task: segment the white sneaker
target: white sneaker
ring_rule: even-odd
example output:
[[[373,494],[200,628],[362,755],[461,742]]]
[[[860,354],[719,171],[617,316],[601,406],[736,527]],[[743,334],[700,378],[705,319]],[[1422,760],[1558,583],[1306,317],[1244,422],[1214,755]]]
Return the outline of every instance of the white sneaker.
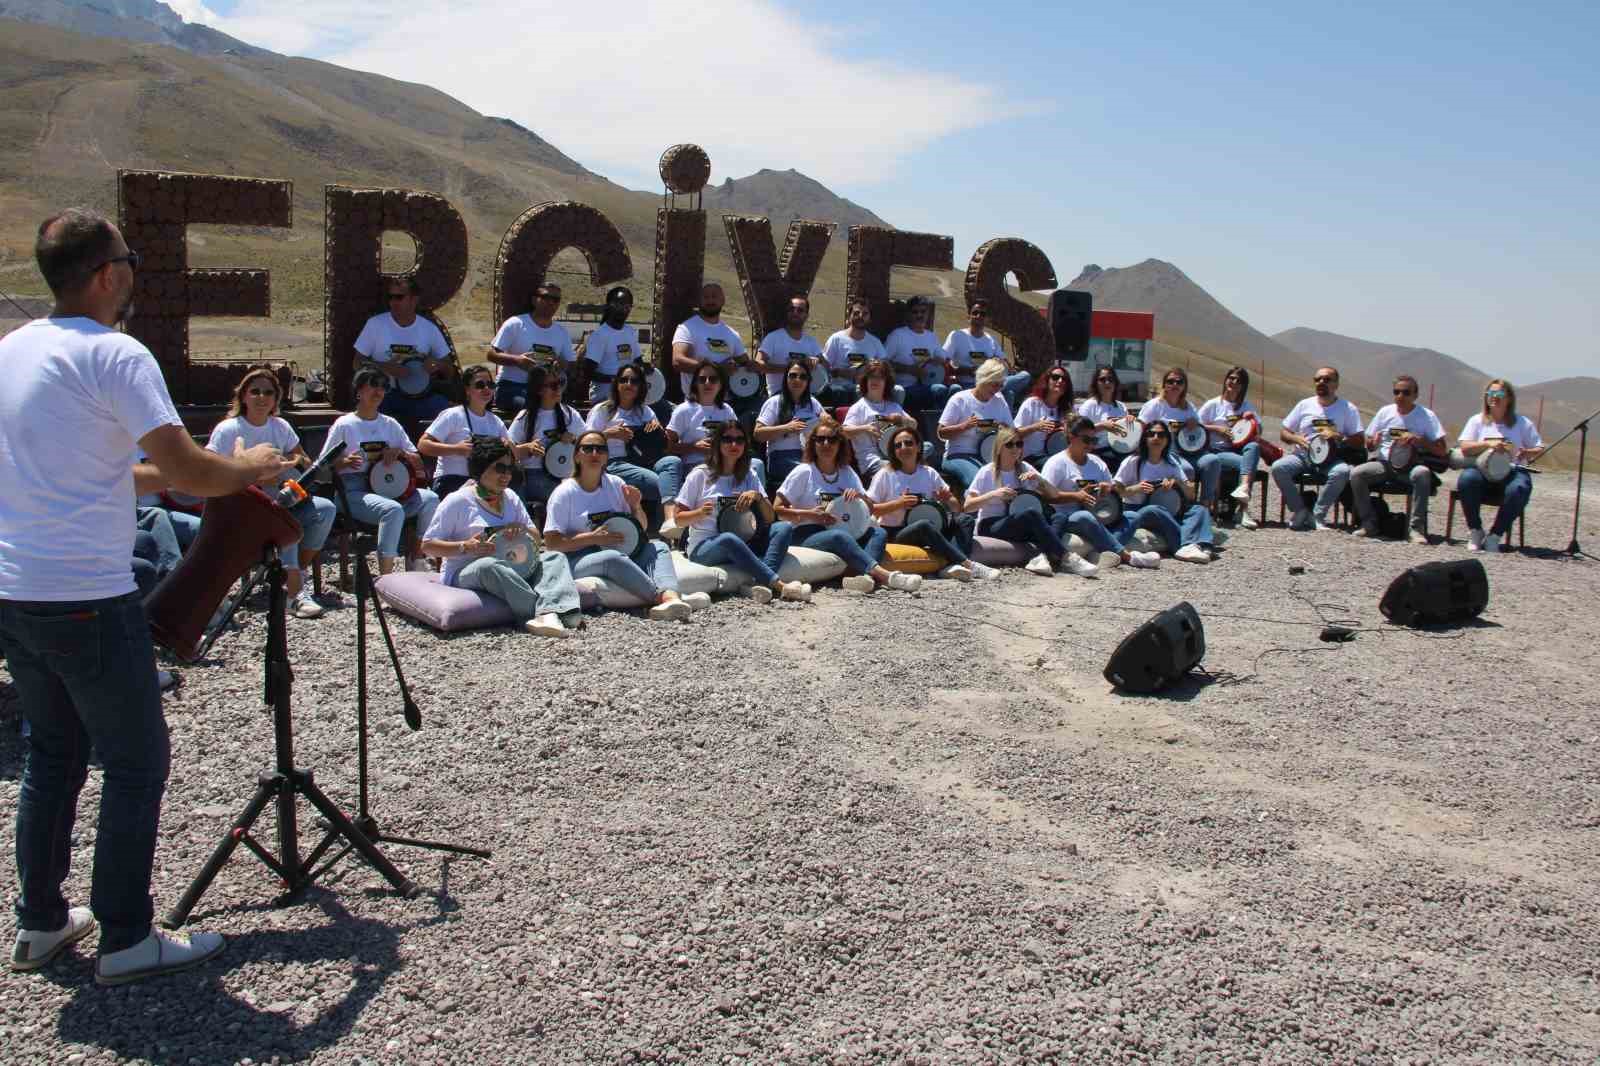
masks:
[[[1234,489],[1230,495],[1232,499],[1240,501],[1248,501],[1251,497],[1251,483],[1247,480],[1242,479],[1239,485]]]
[[[899,572],[891,572],[888,584],[889,589],[907,592],[915,592],[919,590],[923,579],[921,575]]]
[[[1501,536],[1493,534],[1489,534],[1484,537],[1482,548],[1484,552],[1492,554],[1498,554],[1502,551]]]
[[[693,612],[697,612],[710,606],[712,602],[712,598],[708,592],[695,592],[681,596],[681,600],[689,606]]]
[[[572,636],[573,631],[566,629],[557,615],[553,613],[546,613],[524,622],[523,627],[526,631],[535,635],[555,638]]]
[[[1322,532],[1336,531],[1336,527],[1328,522],[1327,516],[1319,515],[1313,515],[1312,519],[1313,523],[1312,527],[1315,531]]]
[[[1103,572],[1120,567],[1123,563],[1120,553],[1116,551],[1100,552],[1095,563],[1097,570]]]
[[[757,605],[764,605],[771,602],[774,596],[773,590],[767,586],[758,584],[749,586],[746,593]]]
[[[1191,563],[1204,564],[1211,562],[1211,556],[1205,549],[1198,544],[1191,543],[1181,546],[1174,554],[1174,558]]]
[[[1063,567],[1064,571],[1073,575],[1085,578],[1093,578],[1097,576],[1100,568],[1096,565],[1091,563],[1074,553],[1069,552],[1064,558]]]
[[[811,602],[814,594],[810,585],[798,582],[786,582],[782,584],[781,597],[784,601],[797,602]]]
[[[651,607],[646,614],[651,621],[676,621],[686,619],[690,616],[693,610],[682,598],[657,604]]]
[[[973,572],[969,567],[963,564],[957,563],[945,567],[938,573],[942,578],[964,582],[972,580]]]
[[[683,527],[678,526],[674,520],[665,520],[659,528],[659,534],[662,539],[670,543],[674,542],[683,533]]]
[[[1240,528],[1248,530],[1254,530],[1259,528],[1259,524],[1257,520],[1253,518],[1247,509],[1240,510],[1237,524]]]
[[[1408,530],[1407,537],[1408,542],[1415,545],[1427,546],[1431,543],[1425,531],[1412,528]]]
[[[1469,531],[1469,537],[1467,549],[1470,552],[1482,552],[1484,549],[1485,535],[1481,529],[1474,529]]]
[[[991,580],[999,576],[999,570],[974,560],[969,560],[967,565],[976,579]]]
[[[303,619],[313,619],[323,615],[324,609],[321,604],[317,603],[308,590],[302,590],[295,598],[290,607],[295,617]]]
[[[26,972],[41,969],[74,943],[81,940],[94,930],[96,924],[89,907],[76,907],[69,910],[66,922],[61,929],[53,931],[18,930],[10,964],[13,971]]]
[[[1160,565],[1160,556],[1153,552],[1130,552],[1129,565],[1136,568],[1149,569],[1157,569]]]
[[[152,976],[184,970],[205,962],[221,952],[226,941],[218,934],[203,932],[192,933],[183,939],[152,927],[150,935],[135,946],[99,957],[96,964],[95,980],[100,985],[120,985]]]
[[[1053,576],[1054,568],[1045,554],[1039,553],[1025,563],[1024,569],[1031,573],[1042,576]]]
[[[1354,531],[1353,536],[1365,539],[1375,539],[1379,537],[1379,529],[1376,523],[1362,525]]]
[[[841,582],[841,587],[846,591],[870,594],[876,590],[877,584],[869,575],[854,575],[844,577]]]
[[[1313,528],[1313,519],[1310,511],[1300,510],[1292,513],[1289,525],[1290,531],[1307,531]]]

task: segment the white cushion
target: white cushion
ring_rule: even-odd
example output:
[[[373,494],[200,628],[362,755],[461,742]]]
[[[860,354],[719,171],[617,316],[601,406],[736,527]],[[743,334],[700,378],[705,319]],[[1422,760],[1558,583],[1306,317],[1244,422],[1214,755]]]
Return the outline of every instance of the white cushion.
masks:
[[[723,591],[731,591],[724,588],[728,572],[719,567],[710,567],[690,561],[681,551],[673,551],[672,557],[681,595],[687,595],[698,592],[713,594]]]
[[[799,546],[788,549],[779,571],[779,578],[786,582],[821,583],[843,576],[847,568],[843,560],[831,553]],[[733,567],[715,568],[725,575],[721,591],[725,593],[734,593],[755,583],[754,576]]]

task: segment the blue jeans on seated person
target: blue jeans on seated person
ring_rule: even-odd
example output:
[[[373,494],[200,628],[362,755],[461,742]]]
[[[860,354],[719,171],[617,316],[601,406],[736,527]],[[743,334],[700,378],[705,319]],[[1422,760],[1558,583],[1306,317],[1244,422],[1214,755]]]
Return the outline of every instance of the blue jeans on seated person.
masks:
[[[799,546],[830,553],[845,561],[848,575],[865,575],[881,563],[888,538],[888,532],[874,522],[859,541],[852,537],[841,527],[825,527],[813,524],[795,527],[791,542]]]
[[[1052,528],[1050,523],[1043,514],[1036,512],[1000,515],[981,518],[976,526],[978,534],[1016,543],[1028,544],[1044,555],[1054,564],[1059,563],[1065,556],[1068,550],[1062,539]]]
[[[1117,531],[1118,542],[1125,548],[1131,541],[1133,533],[1141,527],[1159,534],[1172,552],[1187,544],[1197,544],[1209,548],[1213,542],[1213,533],[1209,510],[1196,504],[1188,505],[1179,520],[1164,508],[1154,504],[1148,504],[1125,512]]]
[[[510,565],[492,556],[482,557],[466,565],[456,574],[456,584],[460,587],[483,592],[507,602],[517,623],[523,622],[544,614],[566,615],[580,609],[579,597],[567,557],[559,552],[543,551],[530,561],[527,575],[523,575]]]
[[[522,411],[526,405],[528,385],[526,381],[513,382],[502,379],[496,382],[494,393],[493,405],[496,411],[513,413]]]
[[[1525,469],[1514,469],[1512,475],[1502,486],[1502,499],[1495,518],[1488,532],[1493,535],[1503,537],[1508,533],[1519,516],[1523,513],[1530,498],[1533,486],[1531,476]],[[1491,485],[1475,466],[1467,466],[1458,474],[1457,491],[1468,530],[1482,530],[1481,507]]]
[[[321,551],[337,517],[337,507],[333,500],[318,496],[309,496],[289,509],[289,513],[298,521],[302,529],[302,536],[299,542],[280,549],[279,556],[286,568],[299,569],[302,551]]]
[[[1299,488],[1295,482],[1298,477],[1312,469],[1309,460],[1297,454],[1287,454],[1271,465],[1270,472],[1284,500],[1288,502],[1291,514],[1299,513],[1302,503]],[[1345,489],[1352,469],[1346,462],[1337,462],[1329,470],[1315,502],[1315,518],[1326,523],[1330,520],[1333,507]]]
[[[1050,528],[1064,544],[1069,534],[1075,534],[1095,551],[1120,553],[1123,549],[1121,543],[1113,533],[1096,518],[1093,512],[1087,509],[1080,509],[1069,514],[1055,513],[1050,518]]]
[[[523,467],[518,492],[526,505],[531,508],[537,505],[543,507],[563,479],[556,478],[547,473],[541,464],[533,467]]]
[[[762,483],[768,485],[769,495],[777,490],[789,474],[803,462],[803,452],[799,450],[784,450],[782,451],[769,451],[765,460],[766,476],[771,479],[770,484],[764,477]]]
[[[0,601],[0,645],[20,699],[25,757],[17,803],[15,849],[20,892],[14,908],[19,929],[50,932],[66,925],[68,905],[60,889],[69,871],[78,801],[86,776],[91,747],[100,754],[104,769],[89,903],[101,927],[99,954],[104,955],[133,946],[149,935],[154,910],[149,892],[161,802],[170,764],[169,734],[161,706],[154,651],[139,592],[108,599],[76,602]]]
[[[891,542],[920,546],[932,554],[941,557],[947,564],[966,563],[969,555],[931,521],[922,520],[888,530]]]
[[[136,531],[146,539],[136,538],[135,555],[153,564],[162,576],[176,567],[181,558],[182,547],[172,515],[180,513],[156,507],[138,507],[136,511]],[[198,529],[198,518],[193,525]]]
[[[940,472],[950,484],[957,498],[963,498],[972,482],[976,477],[983,464],[982,460],[976,455],[968,453],[961,455],[946,455],[940,465]]]
[[[749,544],[732,533],[719,533],[698,542],[688,555],[691,561],[707,566],[727,566],[750,573],[760,584],[770,586],[779,580],[778,574],[793,537],[794,529],[792,524],[780,521],[772,524],[765,532],[765,538],[759,529],[756,536]]]
[[[1215,502],[1219,494],[1219,487],[1225,472],[1231,470],[1237,476],[1239,484],[1249,484],[1259,464],[1260,448],[1258,443],[1252,442],[1238,452],[1208,452],[1197,461],[1197,473],[1200,483],[1200,500],[1206,504]]]
[[[159,553],[154,540],[147,532],[137,531],[135,537],[134,554],[131,560],[132,571],[139,596],[143,599],[151,593],[165,574],[151,558]]]
[[[410,497],[403,501],[388,498],[368,491],[364,474],[346,478],[345,486],[352,519],[378,527],[378,552],[381,557],[393,557],[400,554],[400,541],[406,518],[414,516],[419,537],[426,530],[438,505],[439,499],[430,489],[419,489]]]
[[[441,413],[454,405],[449,398],[435,391],[430,391],[419,396],[410,396],[391,386],[380,405],[379,412],[397,419],[412,419],[429,423]]]
[[[640,549],[636,558],[631,558],[612,548],[590,547],[570,554],[568,560],[575,578],[600,578],[616,585],[648,605],[656,604],[661,592],[678,591],[679,586],[670,550],[661,541],[647,540]]]

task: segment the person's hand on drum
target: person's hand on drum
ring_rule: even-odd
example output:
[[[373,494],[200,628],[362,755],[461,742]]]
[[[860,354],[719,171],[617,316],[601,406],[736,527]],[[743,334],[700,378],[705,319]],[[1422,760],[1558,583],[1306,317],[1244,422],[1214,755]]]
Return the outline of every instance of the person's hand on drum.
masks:
[[[904,493],[897,500],[893,501],[894,506],[896,510],[907,510],[921,502],[921,498],[917,494],[909,493]]]
[[[652,419],[642,427],[642,431],[646,433],[653,434],[659,432],[661,428],[659,423],[656,419]]]
[[[621,532],[602,526],[587,534],[591,544],[601,547],[613,547],[622,543],[624,538]]]
[[[1143,480],[1132,487],[1134,491],[1147,495],[1156,491],[1156,485],[1147,480]]]
[[[628,509],[631,511],[639,507],[642,500],[642,495],[639,489],[632,485],[624,484],[623,489],[623,493]]]
[[[1014,499],[1018,493],[1016,489],[1008,486],[1001,486],[988,495],[993,499],[997,499],[1003,502],[1008,502]]]
[[[1036,483],[1040,478],[1040,473],[1036,470],[1030,469],[1025,471],[1019,472],[1018,476],[1020,481],[1026,483]]]
[[[474,537],[462,542],[462,555],[476,558],[494,554],[496,549],[491,531],[485,530],[480,532]]]
[[[842,493],[842,498],[848,502],[852,502],[863,498],[862,494],[859,490],[852,488],[848,488]]]
[[[535,439],[529,441],[527,445],[528,453],[531,457],[538,458],[542,458],[545,454],[545,445],[542,440]]]
[[[1177,483],[1176,479],[1171,477],[1162,479],[1159,485],[1161,489],[1169,490],[1175,488]]]
[[[711,450],[711,442],[709,437],[696,442],[692,446],[694,449],[704,453],[709,454]]]
[[[388,463],[397,462],[400,458],[402,453],[400,449],[393,447],[385,447],[381,453],[382,461]]]
[[[761,497],[757,491],[753,490],[746,490],[738,495],[735,500],[734,509],[739,512],[745,512],[751,509]]]
[[[623,424],[618,423],[604,430],[604,435],[609,439],[619,440],[625,443],[631,441],[634,435],[631,428]]]

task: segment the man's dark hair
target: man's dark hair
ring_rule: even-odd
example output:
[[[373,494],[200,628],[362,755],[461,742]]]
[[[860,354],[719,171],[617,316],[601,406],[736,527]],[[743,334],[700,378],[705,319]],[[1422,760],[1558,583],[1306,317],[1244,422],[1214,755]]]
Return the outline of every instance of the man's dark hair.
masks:
[[[1074,436],[1089,432],[1096,432],[1097,428],[1095,424],[1091,419],[1081,415],[1072,419],[1069,427],[1070,431]]]
[[[384,281],[384,291],[388,292],[388,287],[395,284],[403,285],[410,295],[420,296],[422,290],[418,276],[414,273],[404,275],[386,277]]]
[[[58,297],[76,292],[110,256],[115,246],[115,232],[111,222],[101,214],[85,208],[69,208],[45,220],[39,228],[34,249],[38,267],[52,293]]]

